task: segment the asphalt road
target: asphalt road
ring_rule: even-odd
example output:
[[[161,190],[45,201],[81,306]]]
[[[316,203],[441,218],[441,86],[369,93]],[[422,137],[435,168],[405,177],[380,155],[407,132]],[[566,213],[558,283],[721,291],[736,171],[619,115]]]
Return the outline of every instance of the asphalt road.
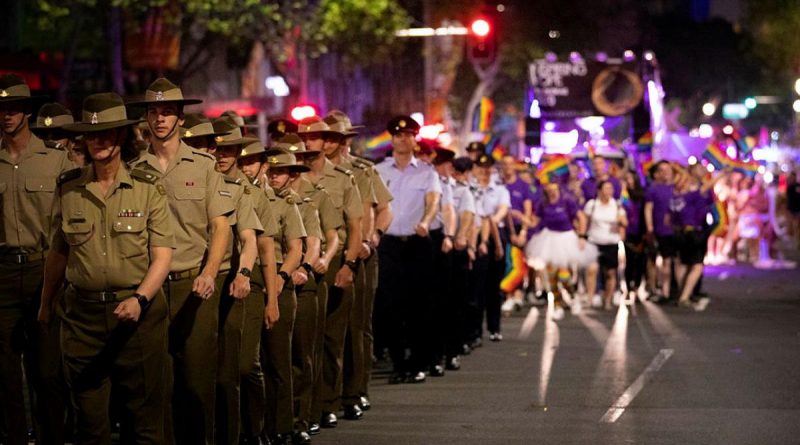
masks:
[[[573,444],[800,444],[800,271],[762,271],[740,266],[708,268],[704,288],[713,298],[704,312],[644,303],[631,310],[602,311],[585,310],[578,316],[567,315],[561,322],[549,321],[543,308],[504,319],[504,342],[488,343],[463,359],[462,369],[417,385],[387,385],[385,375],[376,374],[371,390],[372,409],[359,421],[340,420],[340,426],[313,438],[316,444]]]

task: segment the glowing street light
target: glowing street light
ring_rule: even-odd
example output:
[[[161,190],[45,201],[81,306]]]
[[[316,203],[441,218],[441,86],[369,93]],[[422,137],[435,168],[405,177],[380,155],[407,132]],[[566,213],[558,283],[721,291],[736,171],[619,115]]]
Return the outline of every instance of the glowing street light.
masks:
[[[472,23],[470,28],[473,34],[478,37],[485,37],[491,32],[491,27],[488,21],[484,19],[475,19]]]
[[[795,81],[794,85],[794,89],[797,94],[800,94],[800,78],[799,78]]]
[[[702,111],[704,115],[709,117],[714,115],[716,111],[716,107],[713,103],[709,102],[706,102],[702,107]]]
[[[757,106],[757,100],[753,97],[748,97],[744,100],[744,104],[747,109],[752,110],[756,108]]]
[[[800,99],[798,99],[794,101],[792,106],[794,111],[797,113],[800,113]]]

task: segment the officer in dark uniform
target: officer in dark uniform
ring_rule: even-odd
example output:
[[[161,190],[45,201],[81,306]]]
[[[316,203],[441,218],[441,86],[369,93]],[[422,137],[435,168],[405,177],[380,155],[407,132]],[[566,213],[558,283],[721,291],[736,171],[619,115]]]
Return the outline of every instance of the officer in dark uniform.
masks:
[[[0,229],[0,406],[8,444],[24,444],[28,442],[25,412],[21,357],[25,356],[29,382],[33,384],[38,403],[33,403],[38,433],[41,441],[63,441],[64,396],[59,376],[58,343],[49,330],[41,330],[35,319],[39,299],[43,262],[51,237],[51,215],[57,177],[72,168],[65,151],[48,149],[42,140],[31,133],[28,122],[33,106],[39,99],[31,96],[29,86],[16,75],[1,75],[0,80],[0,121],[2,138],[0,142],[0,204],[2,208],[2,225]],[[52,330],[58,331],[57,322],[53,320]]]
[[[52,223],[54,235],[45,268],[40,321],[47,323],[53,317],[56,304],[54,300],[66,277],[68,286],[65,292],[61,337],[66,374],[76,412],[77,428],[75,442],[83,444],[105,444],[111,442],[109,410],[112,389],[119,397],[123,408],[121,437],[124,442],[164,444],[164,423],[167,362],[167,306],[161,287],[169,271],[174,239],[163,186],[156,185],[157,176],[140,170],[128,170],[122,160],[122,152],[133,148],[129,127],[138,121],[128,119],[122,99],[112,92],[90,95],[84,102],[82,122],[65,126],[66,130],[83,133],[93,162],[90,167],[61,174]]]
[[[384,336],[395,369],[389,383],[413,382],[420,383],[426,381],[425,371],[429,362],[426,352],[430,349],[426,344],[425,310],[430,290],[426,285],[432,278],[431,240],[429,234],[429,228],[438,210],[441,193],[441,184],[434,168],[414,157],[415,139],[420,125],[408,116],[398,116],[388,122],[387,129],[392,136],[393,155],[376,166],[394,198],[392,202],[394,217],[379,245],[379,280],[376,298],[376,334]],[[411,352],[407,359],[406,349]]]

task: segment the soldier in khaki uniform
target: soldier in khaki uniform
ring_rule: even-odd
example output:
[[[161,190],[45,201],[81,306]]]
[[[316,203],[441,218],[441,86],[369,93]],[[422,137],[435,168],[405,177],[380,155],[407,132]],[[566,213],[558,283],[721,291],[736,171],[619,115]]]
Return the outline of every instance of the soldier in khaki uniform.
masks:
[[[122,99],[112,92],[88,96],[84,102],[82,122],[65,126],[67,130],[84,134],[92,160],[91,166],[62,173],[52,221],[53,233],[51,249],[46,260],[40,321],[47,323],[54,316],[55,300],[65,278],[69,285],[65,292],[61,336],[66,374],[76,412],[77,428],[75,442],[82,444],[106,444],[111,442],[109,411],[112,389],[119,397],[123,409],[121,434],[123,442],[146,444],[164,444],[164,426],[167,354],[167,308],[161,286],[169,270],[174,240],[163,186],[156,185],[157,176],[140,170],[128,170],[121,159],[122,152],[133,147],[130,126],[138,121],[128,120]]]
[[[371,170],[364,164],[355,164],[343,156],[346,140],[349,134],[345,122],[334,116],[328,116],[324,120],[331,130],[339,135],[327,137],[323,146],[326,158],[335,165],[346,169],[352,172],[362,200],[363,215],[362,219],[361,244],[359,254],[359,269],[354,281],[354,302],[348,322],[345,343],[342,385],[335,391],[342,393],[344,419],[357,420],[364,414],[361,408],[362,385],[365,380],[364,355],[364,341],[366,325],[366,275],[364,262],[372,255],[371,236],[374,219],[373,207],[377,204],[374,192]]]
[[[73,138],[75,135],[62,129],[65,125],[74,123],[74,119],[70,111],[65,107],[58,103],[46,103],[38,110],[35,124],[30,126],[31,131],[45,142],[45,145],[51,148],[67,151],[68,154],[74,144]]]
[[[276,265],[275,254],[276,244],[274,240],[281,234],[269,200],[276,198],[271,188],[263,189],[254,179],[260,170],[265,151],[262,143],[256,138],[242,146],[237,163],[242,170],[237,170],[236,175],[246,183],[254,202],[255,210],[265,230],[257,240],[260,268],[254,268],[251,282],[253,290],[245,300],[245,317],[242,338],[240,358],[241,394],[241,407],[242,445],[261,443],[260,435],[264,429],[266,403],[264,375],[262,371],[260,356],[261,338],[264,327],[269,329],[279,320],[278,299],[278,290],[276,286]]]
[[[343,395],[345,404],[357,402],[360,408],[365,411],[371,407],[368,395],[368,388],[372,369],[373,355],[373,342],[372,317],[375,293],[377,286],[378,262],[377,247],[380,241],[380,237],[391,224],[392,217],[391,204],[392,196],[371,161],[350,155],[350,148],[353,138],[358,135],[359,126],[353,126],[348,116],[339,110],[333,110],[328,114],[328,118],[334,118],[338,124],[335,128],[342,132],[344,137],[340,145],[339,157],[353,166],[354,171],[364,171],[371,182],[374,199],[374,206],[371,210],[369,224],[361,224],[369,230],[362,230],[372,252],[362,262],[363,279],[356,284],[363,286],[356,289],[357,298],[363,306],[355,305],[354,316],[360,311],[363,316],[361,324],[364,339],[362,369],[345,377],[345,381],[353,382],[349,385],[345,384]],[[360,396],[356,401],[354,396]],[[357,369],[355,364],[353,369]]]
[[[265,331],[262,340],[262,365],[265,371],[265,379],[267,408],[265,418],[265,430],[272,443],[282,443],[290,437],[294,430],[294,418],[292,376],[292,339],[297,307],[297,298],[292,276],[301,264],[303,252],[303,239],[306,235],[296,196],[292,193],[290,188],[292,177],[303,170],[303,166],[297,166],[293,155],[287,157],[267,156],[265,162],[268,166],[268,180],[275,197],[271,204],[280,227],[280,244],[275,248],[276,262],[280,264],[276,283],[281,290],[278,300],[279,318],[270,329]]]
[[[293,184],[300,196],[311,199],[319,217],[321,229],[323,235],[320,246],[320,254],[316,262],[310,262],[317,282],[316,295],[318,310],[314,328],[315,332],[312,368],[313,372],[312,389],[310,394],[302,394],[301,398],[309,397],[309,419],[308,431],[311,435],[319,433],[320,429],[319,420],[321,416],[322,368],[324,352],[324,344],[326,313],[328,293],[328,285],[323,278],[335,256],[340,254],[338,231],[345,226],[341,212],[337,211],[330,196],[321,183],[313,184],[302,176],[296,180]],[[296,134],[282,136],[277,145],[295,154],[298,162],[309,162],[309,159],[324,156],[318,151],[310,152],[305,149],[305,145]]]
[[[251,197],[251,189],[245,187],[247,181],[237,177],[238,170],[236,163],[242,144],[251,141],[242,137],[238,128],[228,121],[220,119],[211,124],[207,119],[193,115],[190,122],[194,131],[187,129],[183,132],[185,138],[187,133],[194,139],[195,147],[202,150],[197,140],[203,138],[210,144],[204,150],[216,157],[216,169],[224,175],[223,190],[229,194],[234,202],[235,212],[228,217],[234,230],[220,268],[220,274],[226,276],[222,282],[219,316],[219,354],[217,380],[216,420],[215,424],[216,444],[238,444],[240,419],[240,351],[242,339],[245,304],[243,300],[251,295],[250,279],[257,254],[257,237],[264,229],[256,214]],[[187,124],[184,119],[184,129]]]
[[[336,414],[341,408],[341,384],[347,326],[353,303],[353,281],[358,270],[358,263],[362,242],[361,222],[363,215],[362,201],[354,179],[350,171],[334,165],[323,156],[303,160],[312,169],[305,176],[313,184],[322,184],[329,193],[337,210],[342,214],[345,221],[345,228],[339,231],[340,249],[344,248],[343,252],[337,254],[330,265],[325,277],[329,290],[326,310],[327,316],[325,324],[324,358],[322,368],[323,377],[321,397],[321,427],[334,428],[338,422]],[[326,138],[338,137],[338,133],[332,132],[327,124],[317,117],[300,121],[298,133],[305,143],[308,151],[322,151]]]
[[[34,102],[27,85],[16,75],[2,75],[0,79],[0,124],[2,128],[0,144],[0,203],[2,207],[2,226],[0,230],[0,401],[8,444],[26,444],[28,440],[21,360],[25,356],[29,382],[33,383],[36,396],[34,411],[37,426],[36,431],[42,441],[63,441],[63,420],[64,398],[58,378],[58,363],[52,360],[59,355],[57,340],[37,325],[36,320],[44,258],[49,245],[51,233],[50,221],[57,177],[73,167],[64,152],[46,148],[42,140],[32,134],[27,122]],[[58,331],[56,321],[51,329]]]
[[[134,167],[156,175],[159,183],[165,190],[175,232],[177,248],[173,257],[170,272],[164,285],[170,316],[169,342],[173,363],[174,385],[172,399],[174,438],[177,444],[210,444],[214,442],[215,383],[217,372],[220,287],[217,283],[221,264],[228,245],[231,232],[227,216],[233,211],[233,202],[224,189],[222,176],[215,170],[215,157],[193,149],[180,141],[179,127],[183,120],[183,106],[201,101],[184,99],[181,90],[164,78],[155,81],[148,88],[144,100],[129,105],[147,106],[146,116],[151,135],[149,148],[131,163]]]

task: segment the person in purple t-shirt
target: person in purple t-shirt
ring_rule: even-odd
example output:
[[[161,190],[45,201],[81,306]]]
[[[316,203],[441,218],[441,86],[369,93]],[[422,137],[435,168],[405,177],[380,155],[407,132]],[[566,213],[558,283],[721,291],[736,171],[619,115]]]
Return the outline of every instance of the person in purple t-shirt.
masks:
[[[646,231],[646,240],[650,243],[657,240],[658,253],[662,258],[662,265],[659,271],[661,283],[661,298],[657,301],[662,302],[668,300],[670,296],[670,287],[672,263],[672,258],[677,254],[676,245],[674,241],[670,208],[670,202],[673,196],[673,166],[667,161],[661,160],[654,167],[654,182],[650,185],[645,194],[644,212]],[[648,260],[654,262],[654,257]]]
[[[555,183],[550,183],[545,186],[545,198],[537,204],[534,214],[531,219],[532,225],[541,227],[541,231],[532,237],[526,248],[527,263],[533,268],[539,270],[547,269],[549,276],[550,290],[554,291],[558,277],[559,271],[566,271],[575,266],[587,266],[593,263],[597,257],[597,248],[587,242],[586,229],[586,217],[573,200],[562,197],[559,185]],[[556,292],[556,306],[552,317],[557,320],[563,318],[564,311],[561,307],[561,300],[558,292]]]
[[[609,181],[613,185],[614,193],[614,199],[620,199],[622,187],[618,179],[612,176],[608,172],[608,168],[606,160],[602,157],[596,156],[593,157],[591,162],[593,175],[585,180],[581,183],[581,189],[584,201],[586,202],[597,197],[598,184],[603,181]]]
[[[681,287],[681,292],[678,301],[679,306],[692,307],[690,298],[698,281],[702,275],[708,239],[706,218],[714,202],[714,198],[712,190],[716,182],[724,178],[726,174],[717,175],[713,180],[704,181],[698,184],[696,180],[687,174],[681,174],[676,182],[674,193],[670,203],[673,224],[676,230],[675,239],[678,251],[678,262],[676,268],[676,278]]]

